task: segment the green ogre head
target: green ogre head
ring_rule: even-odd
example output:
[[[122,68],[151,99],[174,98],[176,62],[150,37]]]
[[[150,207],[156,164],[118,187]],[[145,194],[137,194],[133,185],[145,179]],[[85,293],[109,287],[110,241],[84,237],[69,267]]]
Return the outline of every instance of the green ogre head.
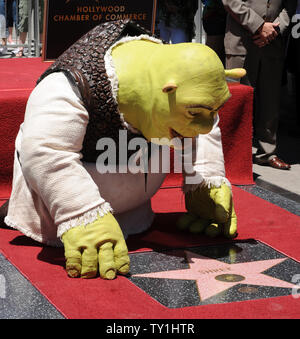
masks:
[[[217,111],[230,97],[226,79],[227,74],[220,60],[214,51],[205,45],[194,43],[188,43],[165,45],[145,40],[135,40],[118,45],[111,51],[119,83],[118,96],[118,102],[120,110],[124,115],[125,120],[138,130],[149,140],[153,138],[166,139],[170,140],[175,137],[194,137],[200,134],[208,133],[212,128]],[[229,71],[231,77],[243,77],[244,70],[238,69]]]

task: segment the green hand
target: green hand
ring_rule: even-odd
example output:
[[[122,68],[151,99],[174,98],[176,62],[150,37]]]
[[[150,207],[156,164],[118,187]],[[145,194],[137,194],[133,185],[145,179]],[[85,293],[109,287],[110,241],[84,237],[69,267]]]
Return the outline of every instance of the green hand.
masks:
[[[201,187],[194,191],[187,192],[185,195],[185,200],[186,208],[188,212],[179,219],[177,223],[177,227],[182,230],[188,229],[192,233],[204,233],[210,237],[214,237],[221,234],[228,238],[234,238],[237,234],[237,218],[234,209],[231,190],[226,184],[223,184],[219,187],[213,187],[209,188],[205,186]]]
[[[99,216],[95,221],[87,225],[83,225],[72,228],[62,235],[62,240],[64,244],[66,263],[66,271],[70,277],[92,278],[96,276],[99,267],[100,276],[105,279],[114,279],[117,273],[126,274],[129,272],[129,257],[126,243],[118,223],[110,212],[102,217]]]

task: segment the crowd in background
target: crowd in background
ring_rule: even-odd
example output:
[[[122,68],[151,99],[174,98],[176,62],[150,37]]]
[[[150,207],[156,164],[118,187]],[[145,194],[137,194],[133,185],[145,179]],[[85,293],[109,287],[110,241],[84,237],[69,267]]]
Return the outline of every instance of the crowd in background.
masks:
[[[32,13],[34,12],[35,4],[35,0],[0,0],[0,40],[1,38],[0,56],[4,56],[9,55],[13,57],[24,57],[24,50],[31,20]],[[44,6],[44,0],[39,0],[39,21],[40,41],[42,41],[43,18]],[[9,52],[9,47],[11,46],[16,47]],[[30,50],[26,52],[30,54]],[[13,35],[14,30],[15,34]]]
[[[299,48],[300,38],[291,33],[292,21],[296,26],[300,19],[294,21],[295,15],[300,14],[300,0],[279,1],[261,0],[248,2],[243,0],[202,0],[204,7],[202,18],[202,22],[206,35],[206,44],[216,52],[226,68],[245,68],[248,74],[239,81],[254,88],[254,119],[253,128],[255,152],[253,158],[254,163],[265,165],[282,170],[288,170],[292,167],[277,156],[278,148],[277,136],[280,114],[280,102],[283,80],[287,70],[295,75],[297,92],[300,93],[299,77],[300,73],[300,59]],[[161,38],[172,43],[191,42],[191,33],[198,1],[194,0],[158,0],[158,27]],[[300,128],[300,103],[297,95],[297,121]]]

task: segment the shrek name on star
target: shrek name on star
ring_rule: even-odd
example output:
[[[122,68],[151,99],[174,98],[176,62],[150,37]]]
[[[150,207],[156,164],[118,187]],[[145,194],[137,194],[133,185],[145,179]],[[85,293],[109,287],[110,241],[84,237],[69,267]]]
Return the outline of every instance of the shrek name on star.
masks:
[[[16,139],[13,184],[5,223],[37,241],[52,246],[63,246],[66,260],[66,271],[70,277],[94,278],[99,274],[101,278],[114,279],[117,274],[126,274],[131,270],[126,241],[127,236],[145,231],[151,226],[154,216],[150,200],[160,187],[166,175],[162,172],[148,173],[145,182],[145,174],[126,171],[127,162],[116,156],[117,171],[102,173],[96,165],[97,158],[104,152],[96,147],[99,140],[110,137],[118,145],[119,131],[126,131],[127,143],[137,137],[144,138],[147,143],[155,142],[170,145],[173,138],[185,139],[190,138],[197,144],[191,156],[193,173],[183,173],[183,183],[187,212],[177,223],[180,229],[196,233],[204,232],[210,236],[222,235],[231,238],[237,235],[237,223],[230,184],[225,175],[218,111],[230,96],[225,76],[238,78],[244,75],[243,69],[225,70],[217,55],[208,47],[197,43],[188,43],[173,45],[165,44],[130,20],[102,23],[82,37],[60,56],[39,79],[27,102],[25,117]],[[149,165],[157,154],[149,154]]]

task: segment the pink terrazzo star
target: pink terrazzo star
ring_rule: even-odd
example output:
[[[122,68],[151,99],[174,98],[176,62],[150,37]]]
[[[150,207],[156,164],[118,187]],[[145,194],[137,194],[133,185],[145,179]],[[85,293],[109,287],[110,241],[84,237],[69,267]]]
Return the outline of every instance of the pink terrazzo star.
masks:
[[[189,251],[184,251],[190,267],[189,269],[166,271],[142,274],[136,274],[132,277],[142,277],[168,279],[192,280],[196,281],[201,301],[209,298],[238,284],[246,284],[286,288],[295,288],[299,287],[288,282],[263,274],[262,272],[282,262],[287,259],[285,258],[257,261],[232,264],[226,263],[207,257],[199,255]]]

